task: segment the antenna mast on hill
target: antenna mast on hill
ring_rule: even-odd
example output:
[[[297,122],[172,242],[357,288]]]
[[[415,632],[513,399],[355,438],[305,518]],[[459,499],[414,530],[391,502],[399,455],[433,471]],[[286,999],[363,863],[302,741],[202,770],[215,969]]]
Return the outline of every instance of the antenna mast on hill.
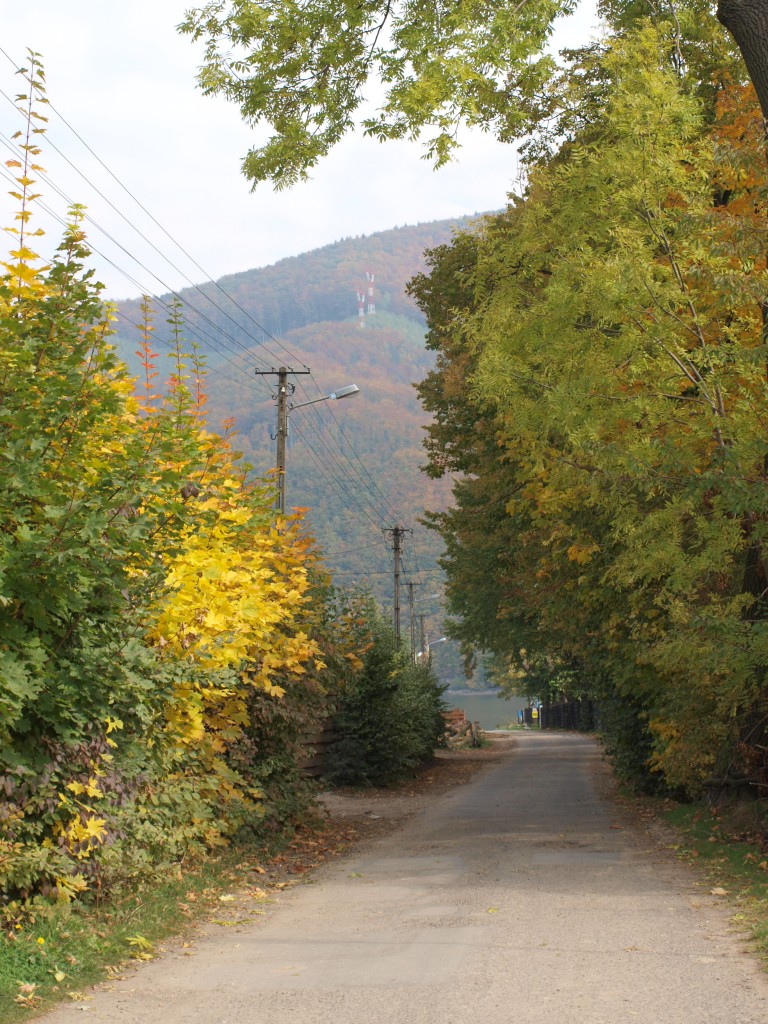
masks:
[[[362,290],[358,290],[357,294],[359,323],[361,328],[365,328],[366,306],[367,304],[367,316],[375,315],[375,306],[374,283],[375,277],[374,273],[370,271],[365,272],[366,283]]]

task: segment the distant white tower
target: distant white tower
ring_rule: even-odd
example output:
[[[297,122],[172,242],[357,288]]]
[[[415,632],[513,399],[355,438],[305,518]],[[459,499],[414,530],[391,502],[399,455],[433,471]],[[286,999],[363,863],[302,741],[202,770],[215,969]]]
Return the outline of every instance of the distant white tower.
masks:
[[[375,304],[374,283],[375,277],[374,273],[366,270],[365,275],[366,283],[362,290],[358,290],[357,294],[359,323],[361,328],[365,328],[365,320],[366,314],[370,316],[375,314]]]

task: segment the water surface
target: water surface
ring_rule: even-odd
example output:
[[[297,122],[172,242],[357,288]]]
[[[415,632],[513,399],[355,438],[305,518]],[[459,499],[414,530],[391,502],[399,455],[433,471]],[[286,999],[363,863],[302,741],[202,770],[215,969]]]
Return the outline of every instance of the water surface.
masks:
[[[444,700],[449,707],[462,708],[470,721],[478,721],[481,727],[486,730],[501,728],[517,723],[517,711],[527,705],[525,698],[514,696],[507,698],[496,692],[449,692],[444,693]]]

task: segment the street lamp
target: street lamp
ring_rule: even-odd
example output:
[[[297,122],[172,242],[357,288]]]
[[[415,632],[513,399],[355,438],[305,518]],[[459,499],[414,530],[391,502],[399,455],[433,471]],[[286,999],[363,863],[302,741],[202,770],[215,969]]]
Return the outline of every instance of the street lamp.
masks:
[[[342,388],[325,396],[306,402],[298,404],[290,403],[289,408],[289,412],[310,405],[330,400],[337,400],[353,396],[359,393],[359,388],[353,384]]]
[[[279,513],[283,514],[285,510],[285,491],[286,457],[289,412],[311,405],[331,400],[337,400],[353,396],[359,393],[359,388],[354,384],[343,387],[325,396],[307,402],[296,404],[288,402],[287,369],[284,374],[281,367],[278,390],[277,405],[278,418],[276,439],[277,443],[277,460],[278,484],[277,507]]]
[[[448,641],[446,637],[443,637],[431,642],[426,645],[426,650],[423,650],[417,653],[416,657],[418,658],[422,657],[425,653],[429,654],[429,649],[433,646],[440,643]]]

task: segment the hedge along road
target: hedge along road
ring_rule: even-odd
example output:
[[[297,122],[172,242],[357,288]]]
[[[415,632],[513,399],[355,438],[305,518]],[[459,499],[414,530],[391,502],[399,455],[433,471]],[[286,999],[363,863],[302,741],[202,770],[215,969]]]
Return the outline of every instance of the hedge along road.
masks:
[[[311,884],[297,887],[255,924],[206,931],[193,957],[171,955],[150,964],[82,1006],[60,1008],[43,1018],[49,1024],[89,1021],[116,1024],[364,1024],[371,1021],[392,1024],[550,1024],[557,1019],[572,1024],[763,1024],[768,1018],[768,980],[729,929],[727,910],[695,885],[695,876],[634,828],[616,828],[612,807],[595,792],[601,755],[592,740],[575,734],[521,734],[511,754],[409,820],[403,828],[318,871]]]

